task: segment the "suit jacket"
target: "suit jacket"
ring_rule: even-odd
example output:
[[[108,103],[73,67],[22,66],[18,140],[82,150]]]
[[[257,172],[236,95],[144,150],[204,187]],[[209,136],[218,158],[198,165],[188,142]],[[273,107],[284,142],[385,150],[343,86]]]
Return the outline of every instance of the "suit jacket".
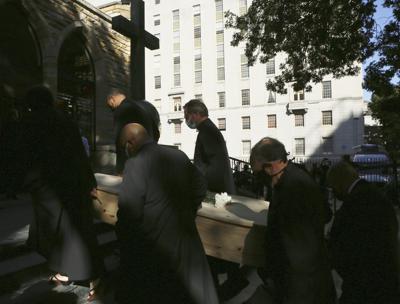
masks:
[[[217,298],[204,250],[195,225],[195,217],[197,209],[205,195],[206,190],[204,179],[200,173],[183,152],[169,147],[157,145],[153,142],[148,142],[140,150],[137,155],[127,161],[119,194],[119,200],[118,221],[116,225],[117,236],[120,242],[121,254],[121,264],[125,278],[120,285],[121,291],[117,293],[120,297],[119,301],[125,303],[217,303]]]
[[[393,208],[376,187],[361,179],[355,186],[343,203],[342,207],[336,212],[330,235],[330,245],[334,267],[343,279],[342,292],[340,303],[364,304],[393,303],[400,303],[400,298],[398,294],[398,260],[397,241],[398,225],[396,216]]]
[[[194,163],[200,170],[206,178],[208,186],[207,185],[208,190],[215,192],[226,192],[230,194],[236,194],[232,171],[230,164],[226,144],[224,139],[220,131],[211,120],[207,118],[207,119],[200,123],[197,128],[199,132],[197,137],[194,156]]]
[[[276,288],[276,298],[278,303],[314,304],[325,303],[334,303],[335,297],[333,285],[324,238],[324,221],[323,198],[318,186],[307,173],[289,162],[278,182],[273,189],[272,199],[268,212],[268,216],[266,236],[266,275],[273,281]]]

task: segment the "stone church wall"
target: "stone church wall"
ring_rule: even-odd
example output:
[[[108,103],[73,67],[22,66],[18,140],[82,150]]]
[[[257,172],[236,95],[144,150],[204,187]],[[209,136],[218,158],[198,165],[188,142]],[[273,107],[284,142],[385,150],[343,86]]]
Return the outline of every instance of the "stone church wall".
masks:
[[[112,115],[105,103],[106,97],[112,88],[128,89],[129,81],[129,68],[130,40],[111,29],[111,16],[121,14],[128,17],[129,7],[116,4],[106,8],[105,11],[109,10],[109,15],[83,0],[0,0],[0,5],[12,3],[22,10],[34,32],[40,51],[43,83],[48,84],[56,96],[58,88],[58,57],[64,41],[70,35],[79,31],[84,41],[82,41],[90,56],[93,66],[95,78],[94,109],[94,126],[96,151],[113,149],[114,137]],[[18,92],[21,96],[23,89],[19,88]],[[21,41],[21,47],[23,47],[23,41]]]

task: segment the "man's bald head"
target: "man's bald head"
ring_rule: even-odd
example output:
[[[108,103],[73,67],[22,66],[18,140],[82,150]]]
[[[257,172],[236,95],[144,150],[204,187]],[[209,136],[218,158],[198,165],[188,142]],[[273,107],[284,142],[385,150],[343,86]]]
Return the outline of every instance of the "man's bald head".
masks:
[[[126,152],[130,155],[128,156],[135,155],[145,142],[151,138],[145,128],[141,124],[135,123],[130,123],[125,125],[122,130],[120,135],[119,142],[121,146],[125,148]]]

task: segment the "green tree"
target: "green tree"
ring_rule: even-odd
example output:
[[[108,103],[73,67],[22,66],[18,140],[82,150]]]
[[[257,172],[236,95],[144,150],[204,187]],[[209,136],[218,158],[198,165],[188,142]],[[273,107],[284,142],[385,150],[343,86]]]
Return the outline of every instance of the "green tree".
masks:
[[[397,0],[385,0],[384,6],[392,9],[393,15],[391,19],[378,34],[375,49],[379,58],[371,62],[367,67],[364,82],[364,87],[373,93],[371,102],[369,106],[372,112],[372,116],[380,122],[381,126],[381,130],[385,143],[385,147],[394,159],[400,159],[400,58],[400,2]]]
[[[238,16],[230,12],[226,13],[227,20],[226,27],[236,29],[231,44],[236,46],[241,42],[245,42],[245,53],[251,66],[258,57],[263,64],[280,52],[286,53],[287,57],[286,61],[280,65],[281,73],[267,83],[267,89],[281,93],[286,93],[286,83],[293,83],[294,89],[299,90],[304,88],[308,91],[312,89],[310,83],[317,83],[323,80],[324,76],[330,74],[337,78],[348,75],[356,75],[360,69],[356,62],[361,62],[371,56],[374,44],[372,40],[375,23],[373,17],[375,10],[375,0],[254,0],[245,15]]]

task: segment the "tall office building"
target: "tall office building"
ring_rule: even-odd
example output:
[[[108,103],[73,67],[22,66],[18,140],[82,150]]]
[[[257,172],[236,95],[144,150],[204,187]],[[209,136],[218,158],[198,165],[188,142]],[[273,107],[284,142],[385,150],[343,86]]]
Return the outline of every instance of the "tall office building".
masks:
[[[220,129],[225,138],[230,156],[248,161],[251,147],[263,137],[268,136],[277,138],[284,143],[291,156],[299,159],[313,157],[336,157],[350,153],[352,147],[362,143],[364,126],[363,121],[362,75],[337,79],[327,77],[320,83],[312,85],[312,92],[294,91],[291,85],[287,83],[287,94],[277,94],[266,89],[265,83],[279,72],[279,66],[285,59],[285,54],[279,54],[265,64],[257,63],[249,68],[244,51],[244,44],[237,47],[230,46],[233,30],[225,28],[224,12],[229,10],[237,14],[245,13],[251,1],[241,0],[147,0],[145,4],[145,15],[146,29],[160,38],[160,50],[146,51],[146,95],[148,100],[154,103],[161,115],[161,143],[177,146],[192,158],[197,134],[185,125],[184,120],[183,105],[192,98],[201,98],[208,107],[210,118]]]

